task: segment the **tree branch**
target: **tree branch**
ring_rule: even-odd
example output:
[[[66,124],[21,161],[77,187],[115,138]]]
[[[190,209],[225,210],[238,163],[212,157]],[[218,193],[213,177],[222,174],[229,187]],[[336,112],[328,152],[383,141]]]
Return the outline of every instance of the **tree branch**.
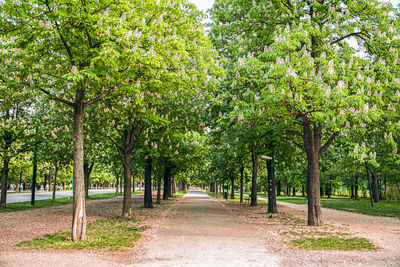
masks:
[[[341,132],[334,132],[327,141],[320,149],[319,154],[322,155],[327,149],[334,140],[340,133]]]
[[[74,103],[64,99],[57,97],[53,95],[48,91],[44,89],[40,88],[37,88],[41,91],[50,97],[51,100],[53,100],[64,103],[72,107],[74,106]]]
[[[54,22],[56,26],[57,31],[62,42],[67,52],[72,65],[76,66],[75,65],[74,58],[72,54],[71,49],[64,37],[61,33],[61,31],[57,22],[58,21],[54,21]],[[46,0],[46,5],[50,13],[52,12],[50,7],[49,4],[48,0]]]
[[[332,45],[341,41],[352,36],[357,36],[361,34],[363,32],[354,32],[356,33],[351,33],[336,40],[331,42],[330,44]]]
[[[96,97],[88,101],[84,104],[85,106],[86,107],[104,98],[110,94],[114,92],[114,89],[109,89],[109,90],[104,92]]]

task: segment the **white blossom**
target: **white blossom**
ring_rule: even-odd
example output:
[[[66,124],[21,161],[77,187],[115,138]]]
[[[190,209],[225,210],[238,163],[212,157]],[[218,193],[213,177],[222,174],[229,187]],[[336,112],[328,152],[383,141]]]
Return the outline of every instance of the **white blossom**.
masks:
[[[75,66],[72,66],[71,72],[75,74],[78,73],[78,69],[77,66],[73,65]]]
[[[330,75],[333,75],[334,73],[334,61],[335,60],[331,59],[328,64],[328,69],[327,73]]]
[[[287,76],[297,78],[297,75],[294,69],[290,66],[289,65],[287,72]]]

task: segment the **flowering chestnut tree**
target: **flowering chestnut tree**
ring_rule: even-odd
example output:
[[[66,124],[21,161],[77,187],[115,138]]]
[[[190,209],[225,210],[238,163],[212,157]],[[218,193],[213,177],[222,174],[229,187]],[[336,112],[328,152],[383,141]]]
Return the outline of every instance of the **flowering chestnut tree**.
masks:
[[[132,83],[137,84],[142,76],[149,73],[142,73],[143,66],[152,66],[163,71],[171,67],[165,61],[175,64],[173,68],[182,67],[176,62],[190,60],[204,60],[203,53],[194,53],[191,58],[188,51],[200,51],[204,48],[195,43],[202,40],[196,16],[200,14],[183,0],[165,1],[114,0],[98,1],[46,1],[36,0],[26,1],[8,0],[0,2],[0,27],[1,41],[7,43],[4,49],[13,52],[23,72],[20,82],[27,90],[46,95],[48,99],[61,102],[73,109],[74,171],[74,201],[72,231],[72,241],[84,239],[86,234],[86,220],[84,190],[83,146],[84,142],[84,120],[87,107],[100,101],[112,94],[131,90]],[[181,39],[190,40],[197,49],[180,43]],[[161,51],[165,45],[175,48]],[[193,74],[193,79],[201,78]]]
[[[269,108],[270,116],[286,114],[282,119],[283,123],[302,138],[308,162],[307,167],[308,225],[321,225],[319,166],[320,157],[342,131],[345,134],[361,128],[375,120],[379,120],[386,111],[388,103],[397,103],[398,97],[395,92],[399,85],[399,69],[398,58],[399,36],[392,16],[393,10],[390,5],[376,1],[365,1],[361,4],[357,1],[288,1],[250,2],[242,3],[240,8],[232,8],[236,1],[217,1],[216,7],[221,13],[216,15],[222,41],[226,30],[231,30],[235,37],[235,43],[227,41],[227,45],[235,45],[241,52],[237,60],[234,86],[242,85],[258,93],[260,103]],[[239,16],[234,15],[236,11],[244,13]]]

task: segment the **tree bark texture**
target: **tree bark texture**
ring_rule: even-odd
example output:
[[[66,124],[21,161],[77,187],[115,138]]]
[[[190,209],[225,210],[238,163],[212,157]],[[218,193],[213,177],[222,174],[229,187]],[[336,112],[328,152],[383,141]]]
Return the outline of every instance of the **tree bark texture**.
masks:
[[[92,161],[92,162],[89,166],[89,163],[85,162],[84,163],[84,177],[85,193],[85,197],[88,198],[89,196],[88,192],[89,190],[89,181],[92,170],[94,165],[94,161]]]
[[[116,191],[115,194],[118,195],[119,185],[120,181],[118,180],[120,179],[119,174],[118,172],[115,173],[116,177],[116,183],[115,187]]]
[[[51,192],[52,190],[52,181],[53,175],[52,170],[49,171],[48,180],[49,186],[48,191]]]
[[[73,135],[74,145],[74,151],[73,158],[74,156],[73,173],[73,195],[74,199],[73,206],[73,214],[71,238],[73,242],[80,240],[86,239],[86,218],[85,201],[84,178],[84,170],[83,166],[84,154],[84,133],[83,128],[84,106],[84,90],[82,89],[77,91],[76,98],[76,102],[74,108],[74,131]]]
[[[243,165],[240,169],[240,203],[243,203],[243,194],[244,178],[244,167]]]
[[[355,179],[354,194],[354,199],[358,199],[359,198],[358,193],[358,183],[359,175],[357,172]]]
[[[132,168],[131,157],[131,153],[124,153],[124,159],[123,163],[124,173],[124,196],[123,200],[122,217],[125,218],[129,218],[131,213],[132,192],[131,189],[131,176]]]
[[[367,166],[368,165],[364,165],[366,166],[366,171],[368,186],[369,191],[370,195],[370,200],[371,206],[374,206],[374,202],[372,190],[372,187],[369,174],[369,170]]]
[[[174,174],[172,177],[172,195],[176,194],[176,182]]]
[[[52,202],[55,202],[56,197],[57,183],[58,168],[58,164],[56,162],[54,175],[53,182],[53,187],[52,198]]]
[[[3,160],[3,168],[1,172],[2,180],[1,196],[1,200],[0,207],[2,208],[6,208],[6,203],[7,191],[8,183],[9,165],[9,158],[5,157]]]
[[[371,171],[372,183],[372,190],[373,194],[374,202],[377,203],[380,201],[379,194],[378,178],[377,171],[375,170],[373,171]]]
[[[169,197],[171,197],[171,190],[170,192],[171,186],[170,187],[171,181],[171,167],[170,169],[169,163],[166,163],[164,170],[164,177],[163,194],[163,198],[164,200],[168,200]]]
[[[314,130],[310,119],[306,116],[304,116],[303,121],[303,135],[304,145],[307,157],[308,164],[307,167],[307,187],[308,209],[308,225],[318,226],[322,224],[321,208],[320,199],[320,188],[319,165],[319,161],[321,145],[322,135],[322,127],[319,125],[314,125]]]
[[[253,148],[251,152],[252,164],[252,184],[251,197],[251,201],[250,206],[257,206],[257,181],[258,163],[258,156],[254,149]]]
[[[232,174],[231,179],[231,199],[234,199],[235,198],[234,193],[234,177]]]
[[[272,204],[272,213],[277,213],[276,195],[275,192],[276,192],[275,185],[275,174],[274,161],[272,160],[267,160],[267,164],[268,182],[268,186],[271,186],[271,189],[268,191],[271,192]]]
[[[152,171],[152,158],[148,157],[146,160],[145,173],[145,184],[144,203],[144,207],[147,208],[153,208],[152,193],[152,179],[151,175]]]
[[[157,204],[160,204],[161,202],[161,185],[162,175],[161,173],[157,175]]]

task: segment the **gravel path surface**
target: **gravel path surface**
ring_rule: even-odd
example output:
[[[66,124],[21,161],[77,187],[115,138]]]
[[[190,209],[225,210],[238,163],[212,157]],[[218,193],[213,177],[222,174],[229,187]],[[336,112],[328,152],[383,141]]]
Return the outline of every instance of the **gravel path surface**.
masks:
[[[178,203],[172,208],[168,215],[160,220],[162,227],[158,230],[154,239],[144,245],[145,253],[140,266],[261,266],[275,266],[278,262],[278,257],[269,251],[270,247],[264,238],[259,238],[254,230],[250,228],[216,200],[207,196],[204,192],[196,191],[191,191]]]

